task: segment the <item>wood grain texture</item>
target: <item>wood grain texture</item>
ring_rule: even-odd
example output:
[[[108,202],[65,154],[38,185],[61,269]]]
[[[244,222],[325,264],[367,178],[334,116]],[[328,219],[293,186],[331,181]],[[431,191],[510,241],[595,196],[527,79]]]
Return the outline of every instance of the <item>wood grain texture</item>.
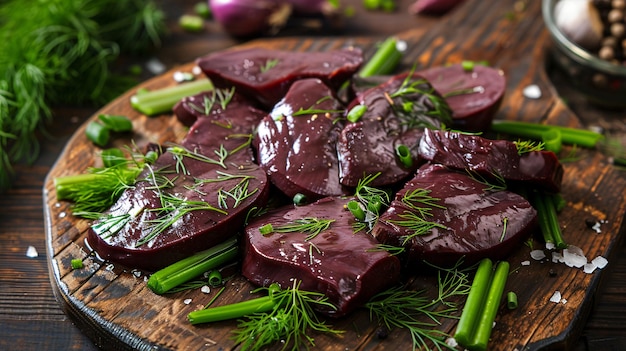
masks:
[[[186,320],[186,314],[209,302],[215,293],[206,294],[196,291],[160,296],[153,294],[145,285],[145,274],[98,261],[84,244],[85,232],[90,223],[70,217],[69,204],[56,201],[53,183],[55,177],[83,172],[85,168],[92,165],[98,150],[85,139],[83,124],[69,141],[44,182],[44,207],[47,250],[53,285],[67,312],[81,322],[81,328],[103,348],[152,349],[202,349],[212,345],[236,350],[229,333],[236,326],[234,321],[192,327]],[[548,39],[540,17],[540,1],[529,2],[523,12],[514,12],[514,1],[468,1],[459,10],[427,31],[421,28],[398,34],[411,48],[402,65],[406,70],[416,63],[424,67],[455,62],[465,59],[485,60],[504,71],[507,77],[507,94],[497,118],[533,121],[556,121],[560,124],[579,126],[583,124],[559,99],[547,78],[542,64]],[[550,262],[539,263],[530,259],[528,247],[524,246],[508,259],[515,272],[505,287],[518,293],[520,307],[512,311],[500,309],[490,346],[494,350],[536,350],[547,346],[569,349],[582,329],[603,272],[591,274]],[[611,258],[621,241],[626,203],[626,179],[600,153],[586,150],[580,152],[581,160],[566,164],[563,193],[568,205],[560,217],[566,241],[581,248],[590,259],[599,255]],[[363,311],[332,323],[338,328],[347,331],[341,339],[324,335],[315,336],[317,348],[323,350],[379,350],[394,347],[400,350],[410,349],[410,336],[402,331],[393,331],[385,341],[376,337],[376,326],[368,321],[368,315]],[[140,146],[146,143],[180,140],[186,131],[169,115],[148,118],[133,111],[127,100],[135,91],[130,91],[97,113],[123,114],[132,117],[135,130],[132,139]],[[283,38],[250,42],[245,44],[298,51],[322,51],[353,45],[363,47],[367,56],[373,52],[376,42],[373,38],[320,38]],[[222,304],[249,299],[252,286],[240,276],[229,283],[217,303]],[[529,84],[538,84],[544,93],[540,99],[530,100],[523,96],[522,89]],[[169,73],[140,85],[149,89],[172,85]],[[589,218],[607,220],[600,235],[587,228],[584,221]],[[555,304],[547,301],[555,290],[560,290],[567,304]],[[72,270],[69,265],[72,258],[84,258],[86,269]],[[432,277],[417,276],[415,286],[432,286]],[[455,323],[446,320],[440,329],[452,333]],[[128,144],[129,139],[117,139],[116,145]],[[176,69],[189,70],[192,65],[188,64]],[[532,261],[530,266],[522,266],[522,261]],[[193,299],[190,304],[183,303],[186,298]]]

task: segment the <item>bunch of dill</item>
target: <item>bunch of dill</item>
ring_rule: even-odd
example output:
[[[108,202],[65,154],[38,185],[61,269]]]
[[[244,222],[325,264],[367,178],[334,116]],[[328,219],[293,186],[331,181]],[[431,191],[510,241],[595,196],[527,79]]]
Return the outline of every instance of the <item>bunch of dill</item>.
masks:
[[[82,106],[87,105],[99,105],[111,100],[136,83],[132,79],[113,73],[113,64],[123,54],[133,55],[145,53],[158,46],[165,29],[165,15],[152,0],[0,0],[0,193],[10,188],[13,179],[13,165],[19,162],[32,163],[39,155],[38,131],[45,131],[46,123],[54,122],[52,107],[62,105]]]

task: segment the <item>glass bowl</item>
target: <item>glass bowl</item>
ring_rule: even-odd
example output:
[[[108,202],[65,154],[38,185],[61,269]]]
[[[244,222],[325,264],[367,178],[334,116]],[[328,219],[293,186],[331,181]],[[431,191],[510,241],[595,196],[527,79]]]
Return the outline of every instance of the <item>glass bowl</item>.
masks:
[[[572,42],[560,31],[555,22],[555,5],[560,0],[543,0],[542,7],[543,18],[553,42],[549,49],[550,57],[557,66],[563,70],[571,84],[593,104],[613,108],[626,108],[626,67],[603,60]]]

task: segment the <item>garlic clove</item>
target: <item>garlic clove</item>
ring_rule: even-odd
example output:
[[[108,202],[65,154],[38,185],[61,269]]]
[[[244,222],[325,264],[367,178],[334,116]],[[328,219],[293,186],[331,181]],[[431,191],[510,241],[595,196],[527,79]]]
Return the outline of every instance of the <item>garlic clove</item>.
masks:
[[[574,43],[588,50],[597,50],[600,46],[602,40],[603,26],[599,11],[593,4],[591,0],[561,0],[556,3],[554,11],[556,25],[566,37]]]

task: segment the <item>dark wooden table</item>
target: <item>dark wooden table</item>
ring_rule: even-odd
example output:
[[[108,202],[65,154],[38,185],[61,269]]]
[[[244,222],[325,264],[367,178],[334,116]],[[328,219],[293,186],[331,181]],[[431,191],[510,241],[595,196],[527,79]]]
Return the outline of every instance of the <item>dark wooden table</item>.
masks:
[[[57,108],[54,125],[48,127],[51,137],[43,140],[41,155],[33,165],[18,165],[15,170],[17,179],[13,188],[0,196],[0,350],[88,350],[95,349],[93,342],[81,332],[65,314],[55,299],[50,283],[45,248],[42,190],[44,179],[68,139],[81,124],[96,109],[74,108]],[[593,308],[575,350],[626,350],[626,255],[626,248],[621,244],[610,260],[600,288],[596,295]],[[183,33],[175,23],[181,14],[190,12],[196,1],[160,1],[168,16],[170,32],[162,47],[155,55],[170,68],[188,62],[204,54],[241,43],[222,32],[216,23],[208,23],[204,32],[197,34]],[[392,34],[440,20],[436,17],[411,16],[406,10],[411,0],[398,1],[398,11],[392,14],[364,11],[361,0],[343,1],[353,5],[356,11],[355,16],[346,20],[346,27],[338,33],[312,27],[289,27],[278,35],[282,36],[306,34],[315,35],[372,36],[383,38]],[[598,123],[619,133],[626,134],[624,111],[603,111],[590,105],[562,82],[562,78],[555,74],[554,83],[573,111],[580,115],[582,120],[590,124]],[[27,257],[26,252],[29,246],[34,246],[40,255],[33,258]]]

